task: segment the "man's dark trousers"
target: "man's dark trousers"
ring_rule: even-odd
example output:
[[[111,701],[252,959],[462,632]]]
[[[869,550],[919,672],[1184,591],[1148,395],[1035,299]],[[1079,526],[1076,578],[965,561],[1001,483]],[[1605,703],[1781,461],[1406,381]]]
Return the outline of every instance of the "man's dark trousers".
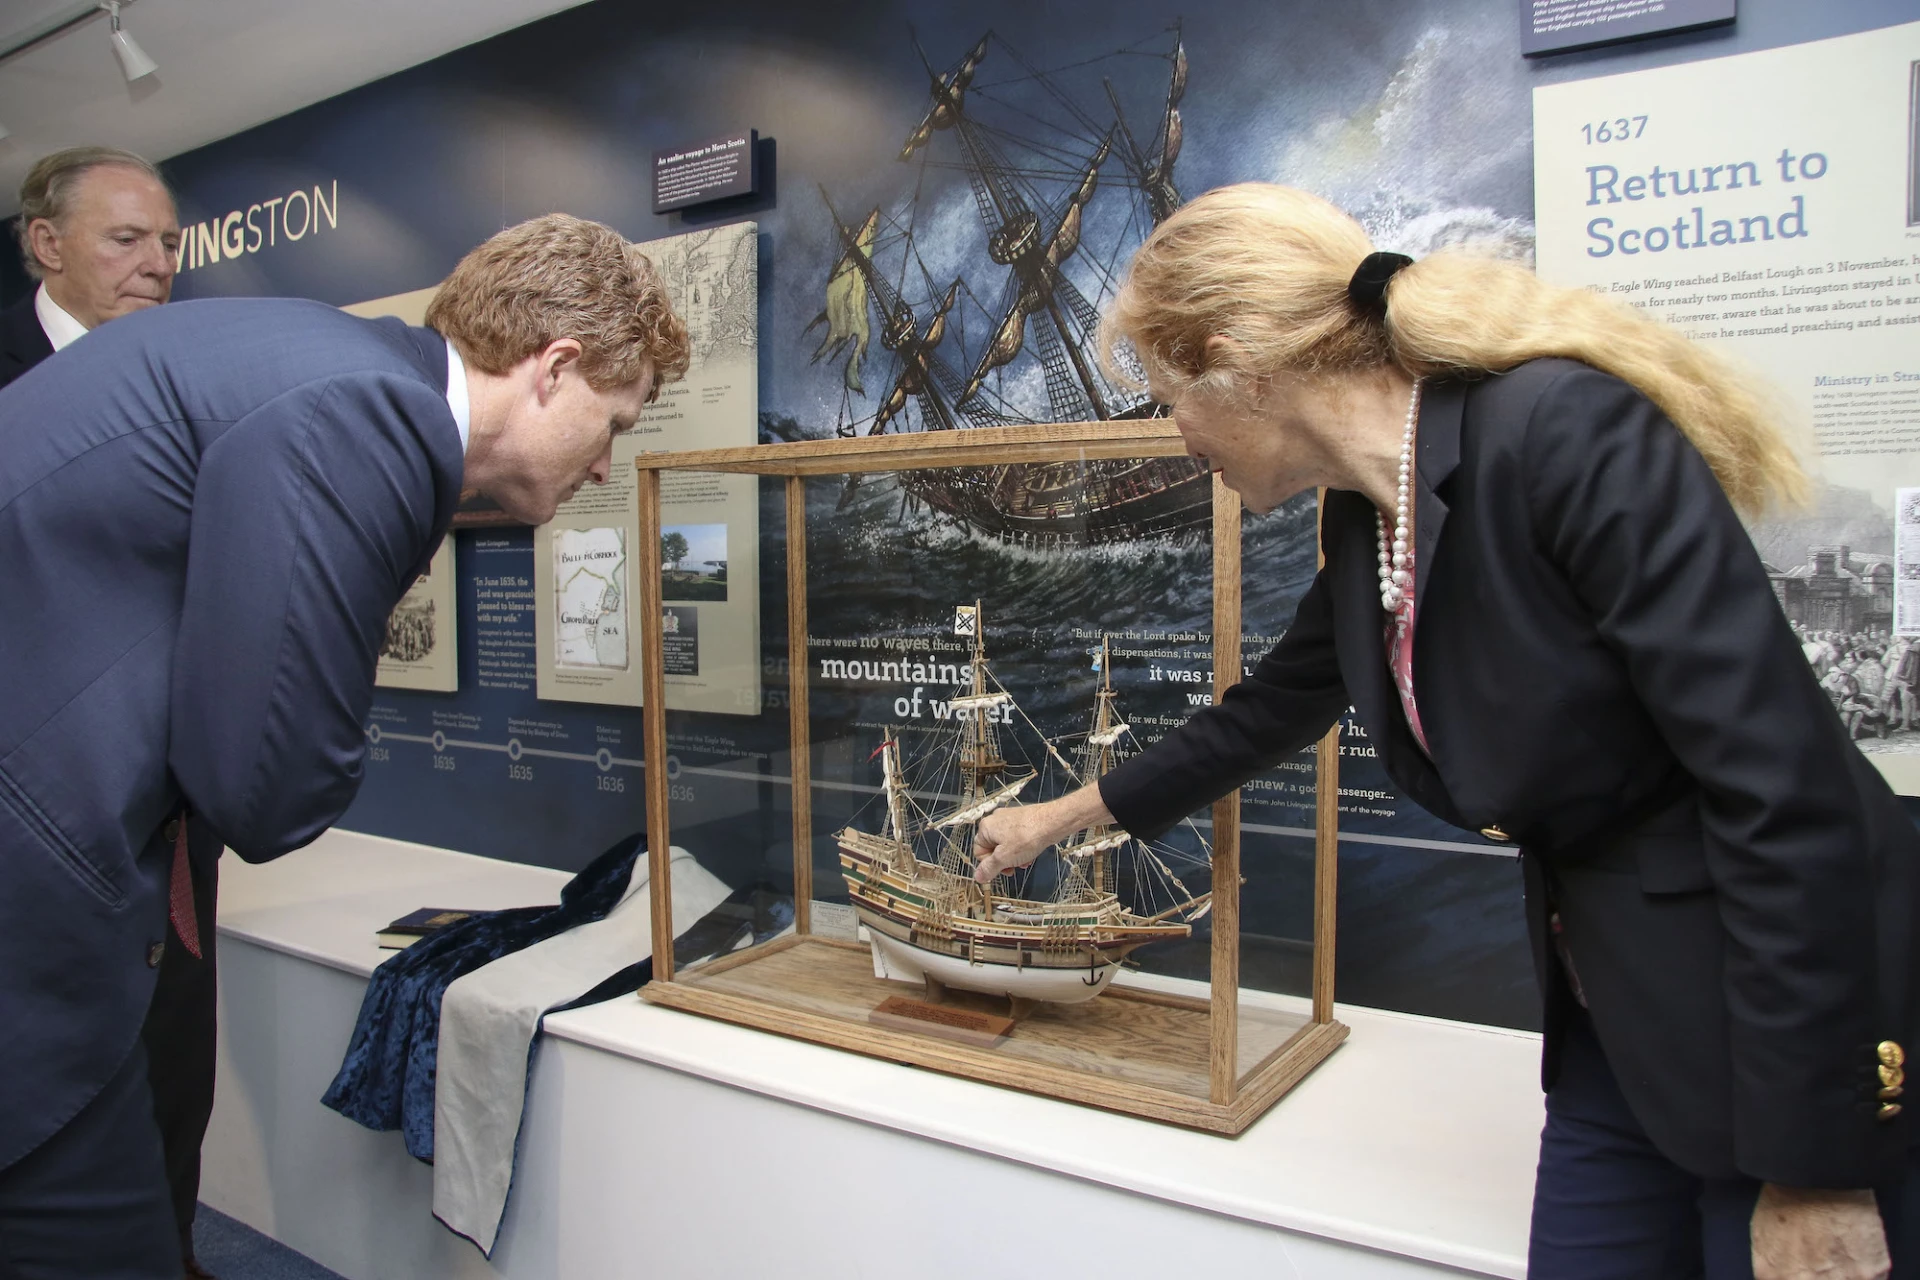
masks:
[[[215,835],[189,821],[194,894],[201,958],[193,957],[177,936],[169,936],[158,971],[152,1004],[142,1029],[155,1117],[163,1144],[166,1175],[183,1260],[193,1257],[192,1231],[198,1199],[202,1145],[214,1101],[217,1036],[216,934],[217,862],[221,844]]]
[[[1533,1280],[1753,1280],[1750,1223],[1761,1184],[1752,1178],[1702,1179],[1675,1165],[1652,1144],[1624,1100],[1585,1011],[1580,1010],[1569,1027],[1559,1074],[1548,1097],[1533,1211],[1528,1275]],[[1920,1280],[1920,1168],[1900,1182],[1875,1188],[1893,1262],[1892,1280]]]
[[[173,1215],[161,1183],[163,1156],[153,1111],[144,1046],[137,1041],[117,1072],[71,1123],[34,1151],[0,1173],[0,1280],[70,1280],[75,1277],[112,1277],[116,1280],[177,1280],[181,1273]]]

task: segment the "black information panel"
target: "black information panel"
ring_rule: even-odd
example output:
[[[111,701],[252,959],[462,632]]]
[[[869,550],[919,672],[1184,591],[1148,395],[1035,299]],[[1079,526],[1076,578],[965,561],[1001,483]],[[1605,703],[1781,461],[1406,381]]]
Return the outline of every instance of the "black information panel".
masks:
[[[726,198],[752,194],[756,191],[755,158],[757,131],[749,130],[658,152],[653,155],[653,213],[660,214]]]
[[[1521,23],[1521,47],[1523,55],[1531,57],[1732,22],[1736,16],[1736,0],[1519,0]]]

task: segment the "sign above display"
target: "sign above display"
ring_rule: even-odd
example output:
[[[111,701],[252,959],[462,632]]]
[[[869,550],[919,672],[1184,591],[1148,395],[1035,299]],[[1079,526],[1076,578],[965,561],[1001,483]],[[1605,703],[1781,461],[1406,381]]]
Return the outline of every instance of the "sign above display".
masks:
[[[757,190],[756,156],[758,139],[757,131],[749,130],[657,152],[653,156],[653,213],[661,214],[718,200],[752,194]]]
[[[1737,0],[1519,0],[1521,27],[1521,52],[1528,57],[1578,50],[1613,43],[1734,22]]]
[[[337,177],[324,186],[314,181],[310,196],[304,187],[202,221],[184,226],[176,253],[176,275],[252,254],[304,239],[309,233],[338,230],[340,206]]]

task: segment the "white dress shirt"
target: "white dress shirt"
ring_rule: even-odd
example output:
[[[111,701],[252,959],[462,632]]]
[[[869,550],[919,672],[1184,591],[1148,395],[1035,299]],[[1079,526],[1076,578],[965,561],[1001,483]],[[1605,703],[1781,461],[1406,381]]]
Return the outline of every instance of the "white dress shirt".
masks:
[[[54,351],[59,351],[87,333],[87,328],[51,298],[43,281],[36,291],[34,303],[36,316]]]
[[[456,423],[464,456],[468,446],[470,431],[470,404],[466,370],[462,359],[455,345],[451,340],[446,340],[448,363],[448,381],[446,397]]]

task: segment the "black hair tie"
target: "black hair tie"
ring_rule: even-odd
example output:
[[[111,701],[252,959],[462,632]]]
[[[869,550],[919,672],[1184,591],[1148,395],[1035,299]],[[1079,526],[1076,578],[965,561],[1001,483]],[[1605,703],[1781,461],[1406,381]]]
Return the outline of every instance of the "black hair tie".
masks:
[[[1359,264],[1349,282],[1348,293],[1350,301],[1362,313],[1384,315],[1386,308],[1386,290],[1388,283],[1397,272],[1413,263],[1413,259],[1403,254],[1387,252],[1376,252],[1369,255]]]

